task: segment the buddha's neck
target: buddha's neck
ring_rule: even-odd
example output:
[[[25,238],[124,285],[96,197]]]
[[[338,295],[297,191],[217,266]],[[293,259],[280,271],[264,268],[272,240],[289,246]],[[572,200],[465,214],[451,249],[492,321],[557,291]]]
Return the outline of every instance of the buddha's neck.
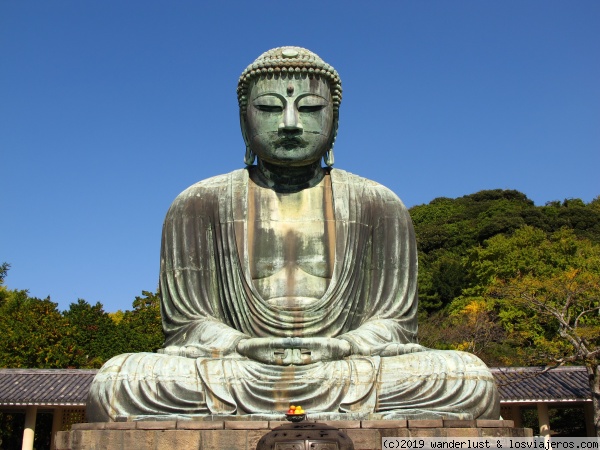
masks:
[[[301,190],[315,186],[323,179],[325,172],[319,161],[307,166],[295,167],[282,167],[264,162],[259,159],[258,161],[256,174],[260,183],[279,192],[297,192]]]

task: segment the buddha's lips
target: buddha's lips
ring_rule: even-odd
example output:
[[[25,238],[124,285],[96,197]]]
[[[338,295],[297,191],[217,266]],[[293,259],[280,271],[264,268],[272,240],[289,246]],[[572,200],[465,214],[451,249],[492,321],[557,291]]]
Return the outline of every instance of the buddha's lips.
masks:
[[[287,149],[302,148],[306,147],[309,143],[305,140],[299,137],[283,137],[273,141],[273,144],[278,147],[282,147]]]

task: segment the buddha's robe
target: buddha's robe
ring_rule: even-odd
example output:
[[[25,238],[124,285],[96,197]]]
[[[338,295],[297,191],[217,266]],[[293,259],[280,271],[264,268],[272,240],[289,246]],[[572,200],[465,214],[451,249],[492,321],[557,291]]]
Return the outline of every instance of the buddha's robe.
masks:
[[[88,407],[90,421],[115,420],[116,416],[274,413],[284,411],[292,401],[312,413],[327,412],[383,413],[391,418],[499,418],[498,396],[491,373],[479,359],[467,353],[431,350],[393,356],[380,356],[386,345],[416,343],[417,319],[417,255],[413,228],[408,212],[396,195],[381,185],[334,168],[330,171],[335,223],[335,258],[332,277],[324,296],[302,310],[271,304],[260,297],[250,276],[248,241],[248,170],[244,169],[196,183],[178,196],[168,212],[163,229],[160,283],[162,319],[167,341],[158,354],[146,353],[119,355],[105,364],[92,385]],[[355,354],[342,360],[289,366],[267,365],[244,357],[234,351],[239,340],[251,337],[329,337],[348,340]]]

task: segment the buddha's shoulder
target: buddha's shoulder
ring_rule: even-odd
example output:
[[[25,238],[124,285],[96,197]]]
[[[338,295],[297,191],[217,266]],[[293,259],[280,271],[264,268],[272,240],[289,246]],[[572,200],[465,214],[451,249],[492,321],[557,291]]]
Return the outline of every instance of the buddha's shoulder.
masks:
[[[331,172],[332,179],[334,183],[343,184],[347,184],[354,187],[355,191],[361,196],[363,201],[380,201],[397,205],[401,210],[406,208],[398,196],[389,188],[377,182],[361,176],[339,169],[332,169]]]
[[[178,195],[174,203],[179,202],[184,202],[193,198],[201,198],[208,199],[221,197],[229,190],[232,183],[238,183],[247,178],[246,169],[240,169],[229,173],[214,176],[200,181],[190,186]]]

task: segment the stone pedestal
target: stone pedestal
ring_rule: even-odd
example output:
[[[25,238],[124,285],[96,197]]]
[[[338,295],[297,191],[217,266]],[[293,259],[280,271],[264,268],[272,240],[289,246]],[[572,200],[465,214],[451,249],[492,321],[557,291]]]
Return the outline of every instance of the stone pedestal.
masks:
[[[260,438],[273,429],[287,422],[277,421],[218,420],[214,421],[178,420],[176,421],[148,421],[74,424],[71,431],[58,432],[56,436],[56,450],[159,450],[163,449],[194,450],[254,450]],[[514,428],[513,421],[485,420],[469,421],[446,420],[356,420],[323,422],[344,431],[353,441],[355,450],[381,450],[381,437],[503,437],[510,436],[525,437],[532,436],[532,430],[527,428]]]

